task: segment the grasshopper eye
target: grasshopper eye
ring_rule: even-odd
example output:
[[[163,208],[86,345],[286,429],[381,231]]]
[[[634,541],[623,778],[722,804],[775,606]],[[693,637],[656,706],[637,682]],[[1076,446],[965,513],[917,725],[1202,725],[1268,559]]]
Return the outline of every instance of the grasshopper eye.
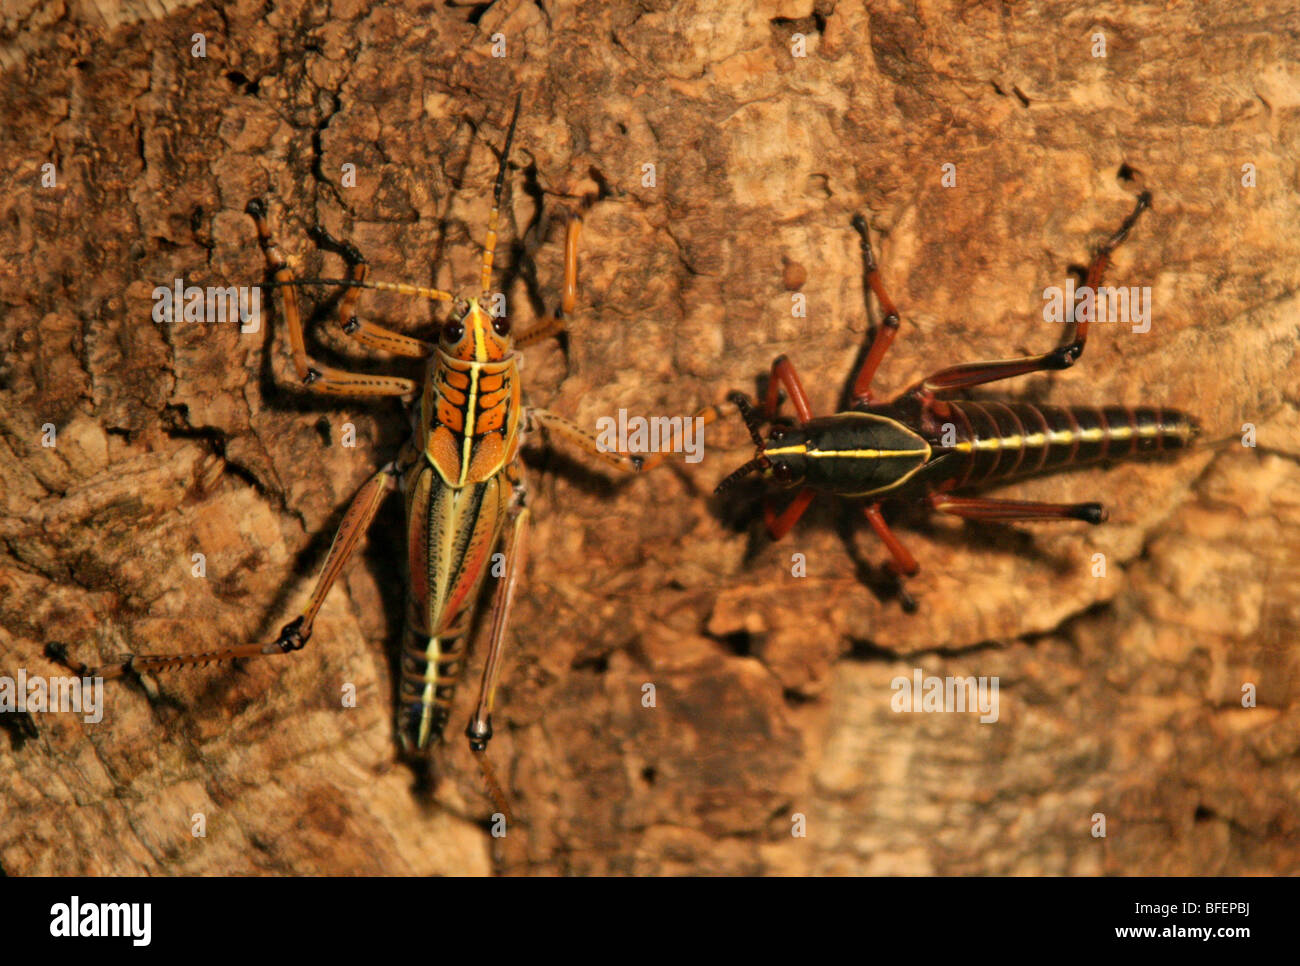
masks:
[[[443,327],[442,336],[443,340],[449,343],[454,343],[459,341],[464,335],[464,326],[461,321],[454,319],[447,322]]]
[[[795,476],[793,469],[788,463],[781,461],[777,461],[772,464],[771,470],[772,474],[778,481],[785,482],[789,482],[793,480]]]
[[[508,319],[504,317],[495,317],[492,322],[493,330],[499,337],[504,337],[510,334],[510,323]]]

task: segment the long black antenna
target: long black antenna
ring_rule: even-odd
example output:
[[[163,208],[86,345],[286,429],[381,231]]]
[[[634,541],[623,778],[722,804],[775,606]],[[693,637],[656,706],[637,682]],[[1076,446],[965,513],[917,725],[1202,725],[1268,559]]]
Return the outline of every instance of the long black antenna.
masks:
[[[758,456],[743,465],[723,479],[715,488],[714,493],[719,494],[734,486],[740,479],[755,472],[770,466],[770,460],[764,456]]]
[[[751,436],[756,446],[761,448],[765,445],[760,432],[761,418],[748,399],[743,393],[734,392],[728,395],[728,399],[737,406]]]

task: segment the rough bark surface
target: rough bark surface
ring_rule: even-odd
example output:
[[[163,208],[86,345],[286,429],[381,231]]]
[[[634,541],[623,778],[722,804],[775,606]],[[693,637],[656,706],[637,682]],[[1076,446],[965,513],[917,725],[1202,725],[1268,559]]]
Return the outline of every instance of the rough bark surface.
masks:
[[[305,274],[338,273],[306,240],[313,223],[354,240],[379,278],[461,288],[474,278],[499,145],[515,91],[524,93],[498,261],[517,327],[557,297],[562,273],[560,214],[586,199],[581,300],[565,353],[553,342],[527,350],[526,396],[588,427],[615,413],[682,415],[757,381],[777,353],[790,354],[820,412],[833,406],[870,324],[851,215],[866,213],[904,329],[877,382],[891,391],[942,365],[1042,351],[1060,335],[1041,319],[1042,295],[1129,211],[1139,182],[1156,198],[1109,274],[1114,283],[1152,287],[1152,327],[1097,326],[1078,367],[993,387],[982,395],[1066,403],[1156,403],[1196,414],[1210,444],[1173,462],[1070,472],[1007,489],[1010,497],[1104,501],[1112,518],[1101,528],[965,525],[902,514],[898,531],[921,563],[916,616],[874,593],[854,557],[877,567],[885,553],[853,510],[827,502],[777,545],[757,535],[754,491],[723,505],[709,491],[753,450],[738,421],[708,430],[703,463],[617,481],[572,452],[529,443],[534,536],[511,634],[492,750],[516,815],[504,840],[485,831],[492,808],[460,734],[474,691],[464,686],[429,791],[394,756],[390,687],[402,609],[402,511],[395,500],[325,605],[310,645],[291,657],[106,684],[102,723],[66,714],[0,718],[0,862],[7,874],[380,873],[1282,873],[1300,868],[1297,634],[1300,630],[1300,202],[1300,21],[1290,0],[1213,4],[727,2],[400,4],[106,2],[13,5],[0,29],[5,177],[0,213],[0,673],[59,674],[42,649],[57,640],[92,664],[124,652],[195,651],[269,636],[301,607],[348,500],[407,432],[399,404],[329,401],[295,385],[277,301],[260,329],[151,321],[154,286],[255,284],[265,276],[245,200],[269,195],[276,234]],[[923,673],[1000,678],[1001,716],[893,713],[891,679]],[[428,304],[367,292],[365,317],[423,333],[436,316]],[[397,360],[367,360],[322,324],[311,344],[331,364],[409,373]],[[1257,427],[1258,446],[1240,445],[1243,422]]]

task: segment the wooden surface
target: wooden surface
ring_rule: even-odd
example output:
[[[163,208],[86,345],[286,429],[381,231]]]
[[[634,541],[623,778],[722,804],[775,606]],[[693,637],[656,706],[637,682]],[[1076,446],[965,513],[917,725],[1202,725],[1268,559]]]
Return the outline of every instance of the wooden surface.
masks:
[[[921,563],[915,616],[873,593],[853,557],[876,569],[885,553],[852,508],[826,503],[778,545],[757,534],[755,495],[721,506],[710,490],[753,451],[738,421],[707,430],[703,463],[624,482],[534,439],[528,467],[535,524],[490,748],[517,814],[504,840],[485,831],[491,808],[460,733],[474,695],[463,687],[431,792],[394,755],[390,690],[402,602],[400,506],[383,511],[367,547],[328,599],[309,647],[292,657],[107,685],[103,722],[41,715],[31,737],[12,716],[0,741],[0,867],[7,873],[1286,873],[1299,867],[1300,444],[1296,350],[1300,324],[1300,76],[1295,5],[1275,0],[1218,6],[765,2],[673,4],[327,5],[71,4],[56,18],[34,4],[2,25],[4,179],[0,210],[0,674],[58,674],[41,649],[54,639],[91,664],[125,651],[192,651],[271,636],[301,606],[350,495],[400,445],[406,426],[398,403],[330,402],[295,387],[278,307],[260,331],[150,320],[154,286],[257,284],[265,273],[244,202],[268,194],[277,235],[305,272],[338,272],[313,252],[305,231],[318,221],[363,249],[375,278],[462,287],[474,279],[496,156],[514,92],[524,93],[498,261],[517,327],[559,294],[562,212],[599,188],[582,233],[582,290],[566,356],[554,342],[528,350],[526,396],[592,429],[602,415],[682,415],[755,382],[779,352],[794,360],[820,413],[834,404],[868,328],[852,214],[866,213],[904,328],[877,381],[889,391],[943,365],[1043,351],[1060,333],[1041,319],[1042,299],[1149,188],[1155,205],[1117,255],[1110,279],[1152,289],[1151,331],[1099,325],[1073,371],[1017,380],[982,395],[1061,403],[1153,403],[1191,411],[1218,443],[1169,463],[1077,471],[1013,487],[1005,496],[1106,503],[1107,526],[1001,527],[901,516],[898,531]],[[1000,718],[891,712],[892,678],[924,674],[999,677]],[[367,293],[365,317],[427,333],[430,306]],[[405,372],[395,361],[366,363],[322,325],[313,347],[333,363]],[[790,312],[802,268],[807,318]],[[58,187],[39,187],[44,162],[57,164]],[[357,165],[357,187],[340,187],[342,164]],[[191,57],[192,34],[206,34],[207,58]],[[1257,447],[1239,445],[1244,422],[1257,427]]]

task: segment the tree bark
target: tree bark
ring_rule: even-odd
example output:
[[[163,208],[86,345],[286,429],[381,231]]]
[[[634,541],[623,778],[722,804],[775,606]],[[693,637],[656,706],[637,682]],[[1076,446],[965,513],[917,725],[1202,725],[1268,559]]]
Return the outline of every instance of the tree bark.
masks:
[[[1205,8],[1137,3],[1103,16],[1077,4],[764,3],[514,4],[239,3],[120,2],[14,14],[0,36],[8,181],[0,217],[0,674],[59,675],[43,646],[57,640],[91,665],[125,652],[187,652],[270,638],[304,603],[349,498],[410,431],[400,404],[322,399],[294,379],[277,294],[259,328],[152,320],[155,287],[257,285],[266,273],[244,202],[266,195],[276,235],[303,275],[338,277],[339,259],[315,252],[306,231],[317,222],[358,245],[376,278],[458,289],[474,285],[499,149],[516,91],[524,98],[507,184],[497,278],[519,330],[560,296],[563,212],[583,212],[580,303],[567,340],[526,350],[525,397],[590,429],[605,415],[686,415],[738,388],[752,395],[775,355],[790,355],[820,415],[831,412],[871,324],[852,215],[865,213],[903,328],[875,383],[890,392],[946,365],[1046,351],[1062,333],[1042,320],[1043,288],[1062,284],[1148,188],[1155,202],[1116,255],[1108,279],[1152,291],[1151,328],[1099,323],[1073,369],[994,385],[976,396],[1067,404],[1154,404],[1191,412],[1205,427],[1201,447],[1177,460],[1058,474],[998,491],[1011,498],[1106,504],[1107,525],[1001,526],[892,515],[921,568],[914,616],[874,590],[885,553],[852,504],[823,499],[780,544],[761,535],[756,489],[722,501],[710,490],[754,451],[739,419],[708,427],[704,459],[625,481],[538,437],[527,444],[533,527],[489,748],[515,812],[504,839],[488,833],[493,808],[462,736],[480,666],[472,662],[428,784],[395,757],[391,684],[403,610],[403,521],[395,499],[325,604],[310,644],[291,656],[106,683],[102,723],[67,714],[0,717],[0,869],[9,874],[384,873],[768,873],[1253,874],[1297,871],[1300,424],[1296,386],[1300,304],[1300,77],[1295,4],[1271,0]],[[893,681],[923,675],[998,678],[999,715],[895,713]],[[429,303],[368,291],[358,309],[367,319],[426,336],[440,317]],[[313,353],[339,367],[419,375],[410,365],[357,352],[326,319],[309,334]]]

